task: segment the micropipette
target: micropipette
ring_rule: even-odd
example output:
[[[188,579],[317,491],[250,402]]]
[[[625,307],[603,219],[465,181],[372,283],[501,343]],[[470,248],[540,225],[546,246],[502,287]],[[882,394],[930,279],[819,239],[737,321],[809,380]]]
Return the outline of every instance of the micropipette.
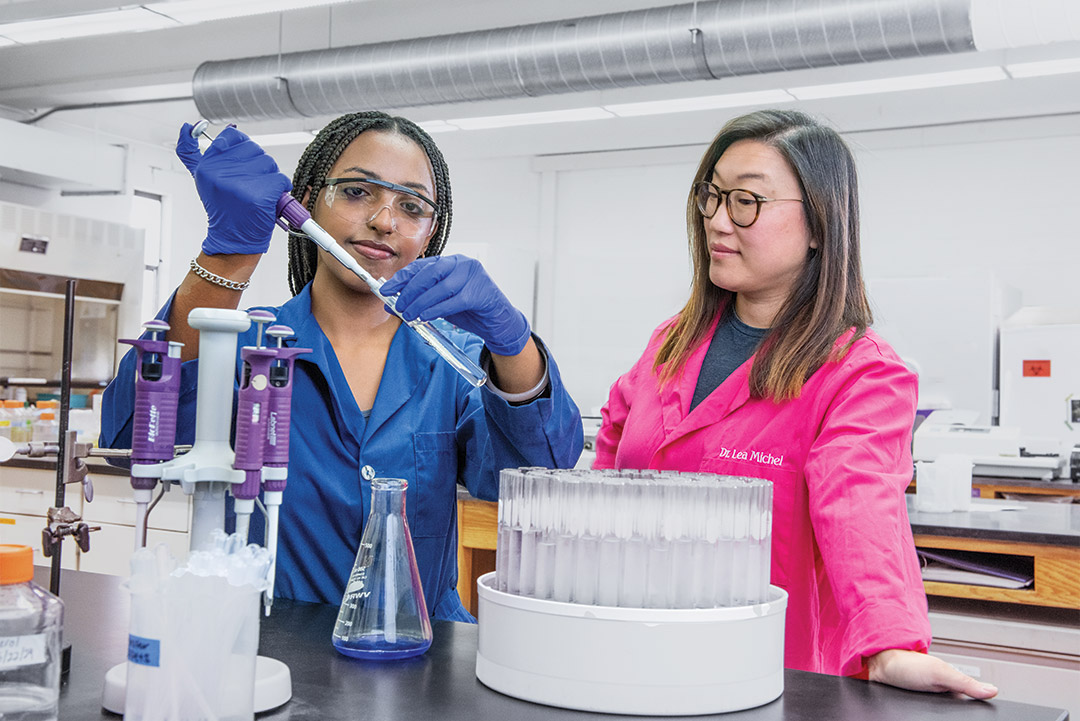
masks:
[[[265,541],[265,546],[271,553],[271,564],[267,578],[268,587],[264,595],[264,612],[269,616],[273,598],[277,556],[279,513],[287,480],[293,371],[295,359],[300,354],[310,353],[312,349],[295,347],[283,347],[283,339],[294,334],[292,329],[283,325],[273,325],[266,330],[266,335],[277,340],[275,363],[270,367],[266,433],[262,472],[263,494],[267,523]]]
[[[314,221],[306,208],[286,191],[277,202],[277,224],[288,232],[292,232],[290,225],[298,229],[363,281],[378,297],[382,298],[389,309],[414,331],[464,378],[476,388],[486,384],[487,374],[472,359],[429,322],[418,319],[409,322],[396,308],[397,296],[386,296],[380,292],[385,279],[375,278],[341,247],[332,236]],[[192,127],[191,134],[194,139],[206,135],[207,121],[201,120]]]
[[[149,339],[120,339],[120,342],[132,345],[136,350],[135,407],[132,426],[131,483],[136,504],[135,549],[144,546],[149,512],[154,489],[159,479],[152,466],[173,459],[177,420],[177,412],[180,382],[180,343],[167,341],[158,337],[170,328],[165,321],[151,320],[142,326],[152,335]]]
[[[246,545],[248,537],[250,517],[260,490],[268,414],[266,410],[269,401],[270,367],[276,356],[275,350],[262,347],[262,325],[274,322],[275,316],[268,311],[254,310],[248,313],[248,317],[258,327],[255,345],[243,347],[241,353],[244,368],[239,391],[236,420],[234,469],[245,472],[244,483],[233,485],[231,491],[235,500],[236,532]]]

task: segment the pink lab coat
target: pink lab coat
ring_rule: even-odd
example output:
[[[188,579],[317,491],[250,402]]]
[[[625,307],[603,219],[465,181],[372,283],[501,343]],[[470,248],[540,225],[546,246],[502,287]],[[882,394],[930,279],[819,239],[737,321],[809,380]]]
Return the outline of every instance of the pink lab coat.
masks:
[[[785,637],[785,667],[839,675],[863,674],[865,658],[888,648],[926,651],[931,639],[926,600],[903,495],[912,478],[911,437],[917,398],[917,380],[887,344],[870,330],[837,362],[825,363],[805,384],[798,399],[780,403],[750,398],[748,381],[752,358],[742,365],[692,411],[688,412],[708,344],[707,340],[690,357],[681,375],[660,390],[652,365],[671,318],[654,333],[642,358],[612,386],[597,438],[595,468],[643,468],[697,471],[763,478],[774,482],[771,582],[789,592]],[[838,348],[851,339],[851,330],[838,341]]]

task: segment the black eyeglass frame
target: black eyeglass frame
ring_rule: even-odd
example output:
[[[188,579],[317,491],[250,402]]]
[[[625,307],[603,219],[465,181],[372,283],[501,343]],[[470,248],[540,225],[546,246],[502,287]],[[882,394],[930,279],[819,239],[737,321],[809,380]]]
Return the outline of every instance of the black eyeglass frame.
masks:
[[[438,207],[434,201],[413,189],[394,183],[378,179],[363,177],[340,177],[338,178],[326,178],[323,182],[323,187],[335,186],[340,184],[360,182],[366,183],[415,197],[419,199],[431,207],[433,213],[432,218],[436,219],[439,215]]]
[[[740,188],[723,189],[708,181],[697,181],[692,186],[692,195],[695,200],[695,205],[704,219],[712,219],[723,203],[732,223],[738,227],[745,228],[752,226],[760,215],[760,211],[763,203],[784,201],[799,202],[806,202],[802,199],[770,198],[749,190]],[[734,219],[730,202],[732,192],[743,192],[753,197],[756,202],[754,218],[748,223],[739,223]],[[704,187],[714,190],[718,199],[716,209],[710,214],[706,214],[701,197],[701,191]]]

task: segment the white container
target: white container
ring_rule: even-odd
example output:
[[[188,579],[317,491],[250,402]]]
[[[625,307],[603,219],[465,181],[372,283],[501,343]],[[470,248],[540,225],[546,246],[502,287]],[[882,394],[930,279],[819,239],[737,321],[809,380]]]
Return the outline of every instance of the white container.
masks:
[[[518,596],[496,590],[494,572],[479,577],[479,634],[476,673],[479,680],[492,689],[523,700],[559,707],[596,712],[656,716],[712,714],[747,709],[768,703],[782,695],[784,632],[787,592],[771,585],[768,602],[747,606],[704,609],[644,609],[581,605]]]
[[[915,508],[923,512],[946,512],[970,510],[971,504],[973,459],[968,454],[940,454],[935,462],[916,462],[917,474]]]

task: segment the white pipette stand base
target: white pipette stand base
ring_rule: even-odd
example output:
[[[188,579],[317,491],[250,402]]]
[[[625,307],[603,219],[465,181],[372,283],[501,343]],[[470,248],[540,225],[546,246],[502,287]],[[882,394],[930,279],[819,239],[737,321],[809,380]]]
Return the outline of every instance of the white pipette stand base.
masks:
[[[275,659],[259,656],[256,660],[256,671],[254,709],[256,714],[277,708],[289,701],[292,695],[291,674],[287,665]],[[126,695],[127,662],[112,667],[106,674],[102,705],[106,710],[123,715]]]

